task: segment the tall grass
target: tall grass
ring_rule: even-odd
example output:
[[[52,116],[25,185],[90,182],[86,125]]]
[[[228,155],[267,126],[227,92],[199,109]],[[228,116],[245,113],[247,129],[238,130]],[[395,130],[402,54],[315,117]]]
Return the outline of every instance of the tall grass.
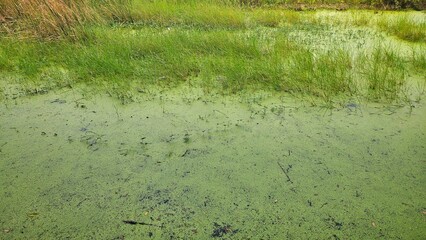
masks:
[[[404,59],[400,56],[394,50],[384,46],[376,46],[371,54],[368,54],[360,57],[359,61],[368,63],[361,66],[360,70],[361,70],[363,76],[360,78],[365,80],[367,89],[366,88],[368,99],[376,101],[391,101],[397,99],[406,82],[408,71],[407,66]]]
[[[136,30],[128,29],[110,29],[96,28],[91,31],[90,43],[82,45],[77,43],[71,44],[64,42],[50,43],[21,41],[18,46],[10,40],[2,39],[0,50],[0,71],[19,73],[19,81],[28,82],[36,80],[29,92],[46,91],[52,88],[75,84],[81,82],[97,85],[118,86],[124,89],[128,89],[135,84],[141,88],[151,85],[174,85],[184,82],[191,82],[200,86],[208,92],[234,93],[243,90],[264,88],[276,91],[286,91],[294,94],[313,95],[330,102],[336,96],[344,94],[349,95],[363,93],[355,84],[353,74],[358,71],[364,71],[370,91],[378,96],[393,97],[387,93],[395,93],[402,78],[398,78],[401,66],[393,61],[398,58],[390,52],[379,52],[366,56],[364,60],[369,62],[368,68],[354,68],[362,65],[354,63],[348,52],[338,49],[319,54],[311,51],[296,42],[289,41],[286,36],[278,32],[262,29],[247,31],[223,30],[201,30],[173,29],[169,30],[146,28]]]
[[[215,4],[197,3],[188,4],[174,3],[171,1],[156,1],[152,2],[142,1],[134,1],[132,4],[130,14],[135,23],[154,26],[161,26],[182,25],[202,27],[240,27],[244,26],[244,13],[238,9],[228,6],[220,6]]]
[[[66,86],[71,86],[81,82],[94,86],[104,86],[119,95],[129,96],[129,90],[155,85],[174,86],[185,82],[200,86],[207,92],[235,93],[244,90],[264,88],[276,91],[315,96],[328,101],[339,95],[362,95],[372,100],[395,99],[402,88],[408,67],[417,72],[424,68],[425,51],[414,51],[411,57],[403,59],[394,51],[378,47],[358,58],[353,57],[353,53],[344,48],[332,48],[327,52],[316,51],[308,48],[309,43],[300,43],[288,34],[301,28],[307,31],[324,31],[324,24],[334,24],[338,20],[330,19],[323,21],[320,14],[275,9],[235,7],[234,2],[224,1],[164,1],[151,1],[137,0],[129,1],[107,0],[96,6],[89,0],[74,2],[62,0],[28,0],[24,1],[0,0],[2,7],[0,11],[6,24],[1,25],[11,36],[0,39],[0,72],[13,76],[15,82],[22,85],[28,93],[39,93]],[[371,12],[363,12],[362,17],[352,19],[353,12],[345,12],[351,19],[343,24],[375,27],[379,28],[378,15]],[[48,39],[60,39],[56,41],[28,41],[25,37]],[[367,17],[371,20],[361,21]]]
[[[279,10],[256,8],[242,8],[238,7],[254,4],[258,6],[277,6],[281,4],[298,3],[318,4],[337,3],[341,1],[328,0],[320,1],[311,0],[301,1],[279,0],[258,0],[254,1],[234,0],[203,0],[199,1],[189,0],[160,0],[156,1],[140,0],[104,0],[99,2],[90,0],[71,1],[67,0],[0,0],[0,32],[25,38],[55,39],[59,38],[78,39],[86,37],[82,28],[87,25],[99,24],[104,25],[113,23],[157,26],[173,26],[177,25],[193,27],[214,28],[220,27],[229,28],[242,28],[257,24],[270,27],[276,27],[282,23],[296,23],[304,21],[308,18],[306,14]],[[417,25],[407,18],[402,18],[395,21],[381,21],[377,23],[380,28],[407,40],[414,41],[423,41],[425,37],[425,24]],[[354,0],[348,2],[359,4],[366,1]]]
[[[351,10],[353,11],[337,12],[318,11],[313,17],[312,21],[320,24],[333,25],[342,25],[349,28],[356,26],[373,28],[377,30],[394,36],[402,40],[418,43],[426,43],[426,14],[422,12],[409,11],[399,12],[394,11],[390,12],[379,12],[367,11]]]
[[[306,5],[321,6],[332,4],[345,4],[353,6],[361,5],[368,6],[380,7],[385,8],[408,8],[406,7],[425,8],[425,3],[421,0],[348,0],[344,1],[340,0],[159,0],[165,2],[177,3],[192,4],[197,3],[218,4],[232,6],[248,6],[252,7],[267,6],[275,6],[279,5],[283,6],[287,5],[300,4]]]
[[[424,48],[417,47],[412,49],[412,64],[414,68],[415,71],[426,73],[426,49]]]
[[[389,33],[396,36],[401,39],[413,42],[426,42],[426,21],[422,21],[416,22],[414,19],[410,18],[406,15],[402,15],[388,19],[382,18],[378,20],[377,24],[380,29]]]
[[[101,4],[88,0],[73,1],[63,0],[0,0],[0,21],[2,24],[1,31],[10,34],[14,34],[24,38],[37,38],[50,39],[64,37],[75,39],[81,37],[81,28],[84,24],[91,23],[102,23],[109,19],[129,15],[125,14],[128,1],[124,0],[104,0]]]

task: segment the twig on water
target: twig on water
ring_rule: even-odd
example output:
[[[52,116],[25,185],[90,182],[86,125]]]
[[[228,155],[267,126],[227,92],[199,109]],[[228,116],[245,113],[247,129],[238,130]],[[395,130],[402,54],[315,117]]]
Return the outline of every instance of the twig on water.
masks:
[[[162,225],[153,224],[151,223],[139,222],[131,220],[123,220],[123,223],[131,225],[139,225],[150,226],[162,228],[165,226]]]
[[[113,106],[115,110],[115,112],[117,116],[118,121],[122,121],[124,119],[122,119],[116,106],[115,105],[114,103]]]
[[[290,178],[288,174],[288,168],[287,170],[285,169],[284,168],[278,161],[277,163],[281,169],[282,171],[285,175],[287,179],[287,181],[293,184],[293,182]]]

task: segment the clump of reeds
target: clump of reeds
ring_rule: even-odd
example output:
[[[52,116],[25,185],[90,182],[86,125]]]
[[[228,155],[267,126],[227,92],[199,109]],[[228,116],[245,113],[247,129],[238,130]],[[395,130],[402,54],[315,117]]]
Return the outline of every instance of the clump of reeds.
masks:
[[[407,71],[404,61],[394,50],[380,46],[375,48],[371,55],[362,57],[361,61],[368,62],[363,68],[363,74],[367,82],[368,94],[368,98],[375,101],[382,101],[380,100],[391,101],[397,99],[406,81]]]
[[[401,39],[413,42],[426,42],[426,22],[416,22],[412,19],[411,19],[406,15],[398,16],[391,19],[381,19],[378,23],[379,28],[391,34],[396,36]]]
[[[80,38],[82,33],[81,28],[82,25],[89,22],[94,23],[99,23],[110,17],[122,16],[119,11],[127,5],[118,0],[104,0],[102,4],[94,5],[88,0],[73,1],[63,0],[0,0],[0,20],[1,24],[0,31],[4,33],[15,35],[24,38],[33,38],[54,39],[64,37],[75,39]]]

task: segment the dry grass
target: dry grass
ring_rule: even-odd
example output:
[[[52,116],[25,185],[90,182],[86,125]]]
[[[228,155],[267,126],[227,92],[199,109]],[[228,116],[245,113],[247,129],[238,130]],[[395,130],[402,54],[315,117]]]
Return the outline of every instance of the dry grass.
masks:
[[[80,27],[87,22],[101,22],[108,17],[113,17],[121,15],[118,6],[122,1],[112,0],[104,1],[102,5],[95,6],[88,0],[73,1],[65,0],[0,0],[0,22],[1,24],[0,31],[5,32],[10,35],[17,35],[22,38],[31,38],[54,39],[63,37],[67,37],[73,39],[77,39],[81,37]]]

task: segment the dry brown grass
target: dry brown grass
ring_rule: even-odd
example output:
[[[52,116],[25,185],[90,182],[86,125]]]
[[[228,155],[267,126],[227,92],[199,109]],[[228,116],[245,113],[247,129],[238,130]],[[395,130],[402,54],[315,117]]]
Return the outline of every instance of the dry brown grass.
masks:
[[[117,15],[120,15],[118,7],[118,2],[124,2],[114,0],[106,1],[101,5],[92,5],[89,0],[80,0],[76,1],[72,0],[0,0],[0,22],[1,24],[0,31],[21,37],[28,38],[32,38],[53,39],[65,37],[73,39],[77,39],[81,37],[81,27],[84,23],[93,22],[101,22],[108,18],[113,18]]]

